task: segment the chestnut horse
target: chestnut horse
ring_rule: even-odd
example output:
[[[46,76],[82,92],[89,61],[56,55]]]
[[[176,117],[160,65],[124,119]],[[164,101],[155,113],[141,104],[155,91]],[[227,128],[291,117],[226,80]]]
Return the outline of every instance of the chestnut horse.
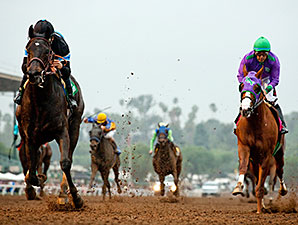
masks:
[[[52,150],[49,144],[47,143],[44,145],[40,146],[39,150],[38,151],[38,155],[37,172],[39,177],[40,177],[44,176],[43,180],[47,180],[47,172],[49,168],[52,155]],[[23,174],[26,176],[28,169],[27,161],[28,163],[28,161],[26,157],[25,147],[21,141],[21,143],[19,149],[19,156],[22,166],[23,170]],[[33,197],[34,196],[35,189],[31,185],[27,183],[26,185],[26,189],[25,193],[32,193]],[[45,186],[43,182],[40,187],[40,195],[42,198],[45,194],[43,190],[44,186]],[[33,189],[34,190],[29,191],[27,190],[29,189]],[[25,197],[29,198],[29,195]]]
[[[269,196],[272,201],[272,195],[277,173],[280,183],[279,195],[285,195],[287,191],[283,179],[283,167],[284,163],[283,158],[285,142],[284,144],[284,134],[279,138],[279,126],[269,106],[265,102],[265,96],[262,90],[262,86],[261,78],[264,67],[263,66],[259,72],[250,71],[248,74],[244,65],[244,77],[239,89],[241,93],[241,108],[240,106],[241,117],[238,123],[236,131],[238,142],[239,170],[239,177],[237,185],[233,191],[233,195],[243,194],[243,187],[244,177],[247,171],[249,162],[251,160],[252,165],[257,184],[256,188],[257,208],[257,213],[260,213],[262,208],[264,192],[264,184],[267,176],[270,175],[269,186]],[[279,146],[279,141],[282,147],[276,153],[276,146]]]
[[[182,155],[180,150],[179,149],[179,154],[177,157],[176,150],[177,152],[176,147],[173,143],[168,140],[167,135],[166,133],[161,130],[162,127],[160,127],[160,133],[159,131],[158,138],[158,143],[155,149],[155,153],[153,159],[153,166],[156,173],[158,174],[160,182],[160,192],[161,196],[164,196],[165,192],[165,186],[164,181],[166,176],[170,174],[174,177],[174,181],[176,189],[177,190],[171,190],[174,194],[175,196],[179,196],[179,185],[178,187],[180,172],[181,174],[182,162]]]
[[[115,182],[117,186],[117,190],[119,194],[122,192],[119,183],[118,175],[119,177],[120,157],[115,152],[113,147],[111,143],[108,139],[104,138],[104,133],[100,126],[96,124],[92,124],[92,128],[89,132],[90,142],[91,152],[90,150],[91,156],[91,168],[92,172],[89,187],[91,193],[92,191],[91,189],[93,184],[95,176],[98,170],[100,171],[102,177],[103,183],[102,191],[103,199],[105,201],[106,189],[108,187],[109,198],[111,199],[110,183],[108,179],[110,171],[112,168],[115,176]]]
[[[60,165],[63,172],[63,178],[61,184],[61,190],[58,201],[61,204],[65,204],[68,200],[67,189],[69,186],[69,191],[72,197],[72,202],[77,209],[83,207],[83,201],[78,192],[72,180],[70,171],[72,162],[72,158],[78,139],[81,120],[84,108],[84,104],[80,88],[75,79],[71,75],[71,79],[77,89],[75,96],[78,106],[72,113],[68,114],[67,101],[64,89],[61,83],[60,72],[55,69],[52,65],[52,61],[55,56],[51,48],[51,45],[48,40],[40,37],[33,37],[33,29],[29,29],[29,35],[30,39],[26,47],[28,54],[27,73],[29,82],[25,88],[21,104],[18,108],[16,114],[19,125],[20,134],[24,142],[26,154],[28,161],[28,172],[24,181],[30,185],[37,186],[41,186],[44,181],[41,177],[37,177],[36,174],[38,159],[38,150],[41,145],[47,142],[54,140],[58,143],[61,155]],[[33,193],[28,192],[29,199],[33,199]]]

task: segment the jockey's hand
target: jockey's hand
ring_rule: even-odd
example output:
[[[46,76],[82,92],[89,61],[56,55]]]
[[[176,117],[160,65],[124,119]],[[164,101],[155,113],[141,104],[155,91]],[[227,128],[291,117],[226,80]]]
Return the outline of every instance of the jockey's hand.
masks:
[[[266,92],[267,95],[273,88],[273,86],[272,85],[268,85],[265,90]]]
[[[88,118],[86,116],[83,120],[84,123],[87,123],[88,122]]]
[[[149,152],[150,156],[151,155],[153,151],[151,149]]]
[[[53,66],[59,69],[59,70],[62,69],[63,65],[62,64],[59,60],[55,59],[54,58],[53,65]]]

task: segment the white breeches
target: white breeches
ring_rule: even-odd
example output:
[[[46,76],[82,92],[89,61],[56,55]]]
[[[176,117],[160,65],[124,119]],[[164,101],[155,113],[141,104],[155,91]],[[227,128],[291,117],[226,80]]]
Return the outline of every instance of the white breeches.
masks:
[[[113,139],[114,134],[115,136],[116,130],[111,130],[113,131],[108,131],[110,132],[106,133],[104,137],[108,139]]]
[[[277,97],[273,95],[274,89],[273,89],[267,94],[266,95],[266,99],[271,102],[273,102],[277,101]],[[262,80],[262,86],[263,90],[265,90],[267,86],[268,86],[270,82],[269,77],[265,78]]]

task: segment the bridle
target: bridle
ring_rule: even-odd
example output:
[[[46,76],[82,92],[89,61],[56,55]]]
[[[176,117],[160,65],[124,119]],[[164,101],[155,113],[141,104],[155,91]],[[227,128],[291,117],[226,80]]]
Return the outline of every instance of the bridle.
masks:
[[[38,61],[41,65],[43,69],[40,76],[41,80],[42,81],[38,84],[41,88],[44,81],[45,75],[50,75],[54,74],[54,71],[50,69],[52,65],[53,60],[55,56],[55,54],[51,48],[51,43],[46,39],[42,37],[35,37],[31,39],[30,40],[27,45],[26,48],[27,49],[33,44],[35,40],[43,40],[46,44],[49,50],[48,56],[46,61],[44,61],[40,58],[38,57],[34,57],[30,59],[31,60],[27,62],[27,68],[31,65],[33,61]]]
[[[93,135],[91,136],[90,134],[90,140],[89,138],[90,142],[94,140],[96,142],[96,146],[95,147],[97,148],[101,141],[102,136],[103,138],[103,133],[102,131],[100,135],[98,130],[98,135]],[[93,124],[92,130],[94,127],[97,129],[101,129],[100,127],[96,127],[98,125]]]
[[[258,101],[255,102],[251,108],[247,110],[250,113],[248,114],[253,114],[255,109],[259,106],[264,102],[265,97],[261,97],[263,98],[259,98]],[[253,99],[249,96],[245,95],[243,98],[242,97],[240,102],[241,104],[243,100],[247,98],[251,100],[252,103],[253,101]],[[262,92],[263,96],[265,96],[263,91],[261,88],[261,94]],[[242,109],[242,107],[240,107],[240,112]],[[246,92],[245,90],[244,92]]]
[[[37,57],[33,57],[28,63],[27,61],[27,67],[29,67],[33,61],[38,61],[43,67],[44,71],[47,71],[51,65],[51,63],[55,55],[52,49],[51,48],[51,44],[47,39],[40,37],[35,37],[30,40],[26,47],[26,49],[30,47],[34,41],[35,40],[41,40],[45,41],[46,44],[49,49],[48,58],[49,59],[45,62],[41,59]]]

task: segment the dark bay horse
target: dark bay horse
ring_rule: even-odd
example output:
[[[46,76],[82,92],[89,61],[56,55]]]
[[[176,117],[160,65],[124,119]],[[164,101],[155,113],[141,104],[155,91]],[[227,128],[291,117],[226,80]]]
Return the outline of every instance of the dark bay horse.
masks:
[[[112,168],[115,176],[115,182],[117,186],[117,190],[119,194],[122,192],[120,187],[118,178],[119,174],[120,160],[119,155],[115,154],[114,148],[111,143],[108,139],[104,138],[104,133],[100,126],[96,124],[92,124],[92,128],[89,132],[90,142],[91,152],[90,150],[91,156],[91,168],[92,172],[90,181],[89,185],[89,189],[91,190],[94,180],[97,171],[100,171],[103,182],[102,192],[103,198],[105,201],[106,189],[108,187],[109,196],[110,200],[111,198],[110,184],[108,179],[110,171]]]
[[[241,93],[241,108],[240,106],[241,116],[236,131],[238,142],[239,170],[239,177],[237,185],[233,191],[233,195],[242,194],[243,188],[244,177],[247,171],[249,161],[251,161],[257,184],[256,188],[257,208],[257,213],[260,213],[262,208],[264,192],[264,184],[267,176],[270,175],[269,186],[269,196],[271,200],[277,173],[280,183],[279,195],[285,195],[287,191],[283,179],[283,168],[284,162],[283,157],[285,144],[284,141],[284,135],[281,136],[280,141],[281,149],[276,152],[276,146],[279,146],[279,127],[273,113],[270,108],[265,102],[265,96],[262,90],[261,76],[264,68],[257,72],[251,71],[248,73],[244,65],[244,78],[239,89]]]
[[[155,153],[153,159],[153,166],[156,173],[158,174],[160,182],[160,192],[161,196],[164,196],[165,192],[165,183],[164,185],[165,176],[172,174],[174,178],[174,182],[176,187],[176,190],[172,190],[175,196],[179,196],[179,177],[181,172],[182,164],[182,155],[180,150],[179,149],[179,154],[177,157],[175,148],[176,148],[173,143],[169,141],[166,134],[162,132],[161,131],[158,135],[158,144],[155,150]]]
[[[49,144],[47,142],[46,144],[41,146],[38,150],[38,155],[37,172],[39,177],[43,177],[44,180],[47,180],[47,172],[49,168],[52,155],[52,150]],[[23,175],[24,173],[25,177],[28,171],[28,161],[26,156],[25,147],[22,143],[19,150],[19,157],[22,165],[23,171]],[[33,199],[34,195],[35,191],[34,189],[31,184],[26,183],[25,193],[28,200],[30,196],[26,193],[31,193]],[[42,198],[45,194],[43,190],[44,186],[43,182],[40,187],[40,195]],[[30,189],[32,189],[34,190],[30,190]]]
[[[67,201],[67,190],[68,186],[72,198],[72,202],[77,209],[83,206],[83,201],[73,183],[70,171],[72,162],[72,157],[78,140],[81,118],[84,108],[84,104],[80,88],[76,80],[71,75],[71,78],[77,89],[75,96],[78,106],[72,113],[68,114],[67,101],[61,81],[60,74],[52,65],[53,58],[55,57],[48,40],[40,37],[35,37],[30,39],[26,47],[28,54],[27,73],[29,82],[25,88],[21,104],[18,108],[16,114],[18,120],[20,133],[23,140],[28,161],[28,167],[29,171],[26,176],[25,181],[29,184],[35,186],[41,186],[44,180],[36,176],[37,165],[38,161],[38,150],[41,145],[47,142],[54,140],[58,143],[61,155],[60,165],[63,172],[63,178],[61,184],[61,190],[58,201],[61,205]],[[33,30],[29,30],[29,37],[33,37]],[[27,194],[32,197],[32,192]]]

